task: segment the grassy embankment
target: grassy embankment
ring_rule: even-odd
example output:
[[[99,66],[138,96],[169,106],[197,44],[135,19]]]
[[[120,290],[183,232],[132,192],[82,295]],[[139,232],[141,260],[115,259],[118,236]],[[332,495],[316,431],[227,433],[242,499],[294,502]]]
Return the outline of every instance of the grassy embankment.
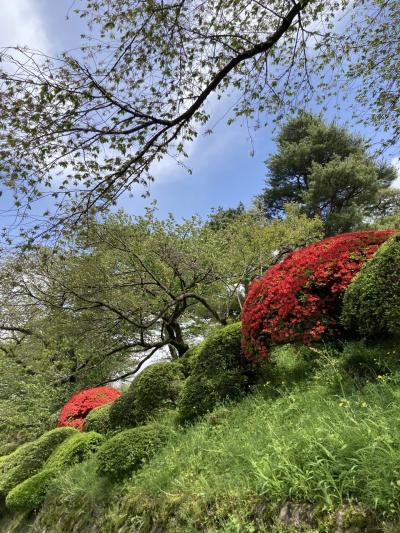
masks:
[[[286,347],[276,353],[277,364],[263,385],[237,403],[222,405],[191,427],[176,429],[170,416],[163,421],[174,428],[170,440],[160,453],[130,478],[111,483],[96,474],[96,458],[74,467],[57,478],[41,511],[30,521],[33,532],[112,531],[169,532],[208,531],[287,531],[296,530],[296,514],[304,518],[303,531],[341,531],[351,525],[358,531],[398,531],[396,524],[400,524],[400,378],[399,368],[400,344],[395,341],[367,348],[360,343],[351,343],[340,353],[327,348],[312,352],[306,350],[294,357],[295,347]],[[3,523],[3,527],[12,530],[9,516]],[[22,530],[27,527],[27,522],[22,522]]]

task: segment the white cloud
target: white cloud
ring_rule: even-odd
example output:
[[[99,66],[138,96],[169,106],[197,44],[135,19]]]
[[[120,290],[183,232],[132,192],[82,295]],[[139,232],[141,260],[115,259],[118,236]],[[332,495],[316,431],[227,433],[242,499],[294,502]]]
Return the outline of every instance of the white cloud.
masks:
[[[392,184],[391,186],[395,188],[400,188],[400,157],[394,157],[391,161],[391,163],[397,170],[398,177],[396,179]]]
[[[38,0],[2,0],[0,12],[0,47],[19,46],[26,46],[47,53],[51,52],[51,44],[46,32],[44,20],[41,18],[39,4]]]

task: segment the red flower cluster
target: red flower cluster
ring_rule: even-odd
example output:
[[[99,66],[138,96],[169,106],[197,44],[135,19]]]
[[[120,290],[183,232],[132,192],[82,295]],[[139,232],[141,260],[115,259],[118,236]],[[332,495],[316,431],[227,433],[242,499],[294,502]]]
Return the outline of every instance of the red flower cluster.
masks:
[[[82,431],[84,423],[85,418],[92,409],[104,405],[113,401],[120,396],[120,392],[114,388],[103,386],[104,387],[89,388],[75,393],[64,406],[61,411],[58,424],[60,426],[72,426]]]
[[[343,293],[347,286],[366,260],[372,256],[378,247],[395,232],[391,230],[347,233],[325,239],[292,253],[281,262],[273,266],[261,277],[252,282],[244,303],[242,316],[243,352],[251,359],[266,358],[268,354],[268,345],[272,342],[285,342],[300,341],[306,344],[319,339],[325,334],[340,334],[341,330],[338,323]]]

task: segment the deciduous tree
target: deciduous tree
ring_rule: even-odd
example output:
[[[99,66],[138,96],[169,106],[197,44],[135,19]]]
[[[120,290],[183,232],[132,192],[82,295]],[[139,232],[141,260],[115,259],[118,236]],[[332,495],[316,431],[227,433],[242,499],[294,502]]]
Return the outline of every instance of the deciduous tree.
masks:
[[[46,210],[45,221],[34,220],[21,228],[22,234],[48,236],[52,230],[85,220],[94,212],[106,209],[115,203],[121,194],[139,184],[148,184],[153,177],[153,163],[168,155],[181,160],[188,144],[200,133],[209,132],[207,122],[211,114],[210,100],[233,96],[237,102],[228,121],[239,115],[259,126],[266,121],[266,112],[277,113],[277,119],[285,111],[293,112],[308,101],[324,98],[341,90],[340,81],[350,79],[358,88],[358,100],[369,107],[373,121],[391,131],[393,141],[398,133],[398,83],[397,52],[399,7],[393,0],[320,1],[312,0],[277,0],[266,2],[255,0],[116,0],[85,0],[77,10],[87,23],[90,37],[84,37],[79,54],[64,53],[53,60],[30,50],[3,50],[2,95],[0,101],[0,168],[3,181],[14,193],[17,226],[33,206],[39,215],[36,201],[48,196],[55,202],[55,210]]]

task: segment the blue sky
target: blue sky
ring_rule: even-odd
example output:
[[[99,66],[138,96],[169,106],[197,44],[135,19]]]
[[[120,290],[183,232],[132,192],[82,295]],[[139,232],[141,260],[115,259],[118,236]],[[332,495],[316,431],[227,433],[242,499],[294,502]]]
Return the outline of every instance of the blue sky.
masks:
[[[201,135],[190,148],[190,156],[186,162],[193,172],[191,175],[173,161],[167,159],[158,164],[154,171],[155,181],[150,188],[151,198],[146,200],[142,199],[138,190],[132,199],[125,195],[119,205],[132,214],[140,214],[151,200],[157,200],[160,216],[165,217],[169,211],[180,217],[187,217],[195,213],[206,216],[214,206],[235,207],[241,200],[246,206],[250,206],[251,198],[262,191],[265,175],[265,159],[274,149],[272,126],[250,132],[251,140],[247,127],[238,122],[228,127],[223,118],[228,106],[227,102],[217,105],[208,127],[216,125],[212,136]],[[26,45],[53,55],[65,49],[73,49],[79,47],[79,36],[84,30],[81,22],[73,13],[73,5],[81,2],[70,0],[9,0],[2,3],[0,14],[0,46]],[[392,154],[388,157],[400,167],[397,153]],[[364,135],[370,135],[369,131],[361,130]],[[5,195],[0,206],[4,209]],[[340,120],[345,123],[345,113]],[[254,148],[254,156],[249,155]],[[65,19],[69,12],[69,20]],[[396,185],[400,186],[400,179]]]

